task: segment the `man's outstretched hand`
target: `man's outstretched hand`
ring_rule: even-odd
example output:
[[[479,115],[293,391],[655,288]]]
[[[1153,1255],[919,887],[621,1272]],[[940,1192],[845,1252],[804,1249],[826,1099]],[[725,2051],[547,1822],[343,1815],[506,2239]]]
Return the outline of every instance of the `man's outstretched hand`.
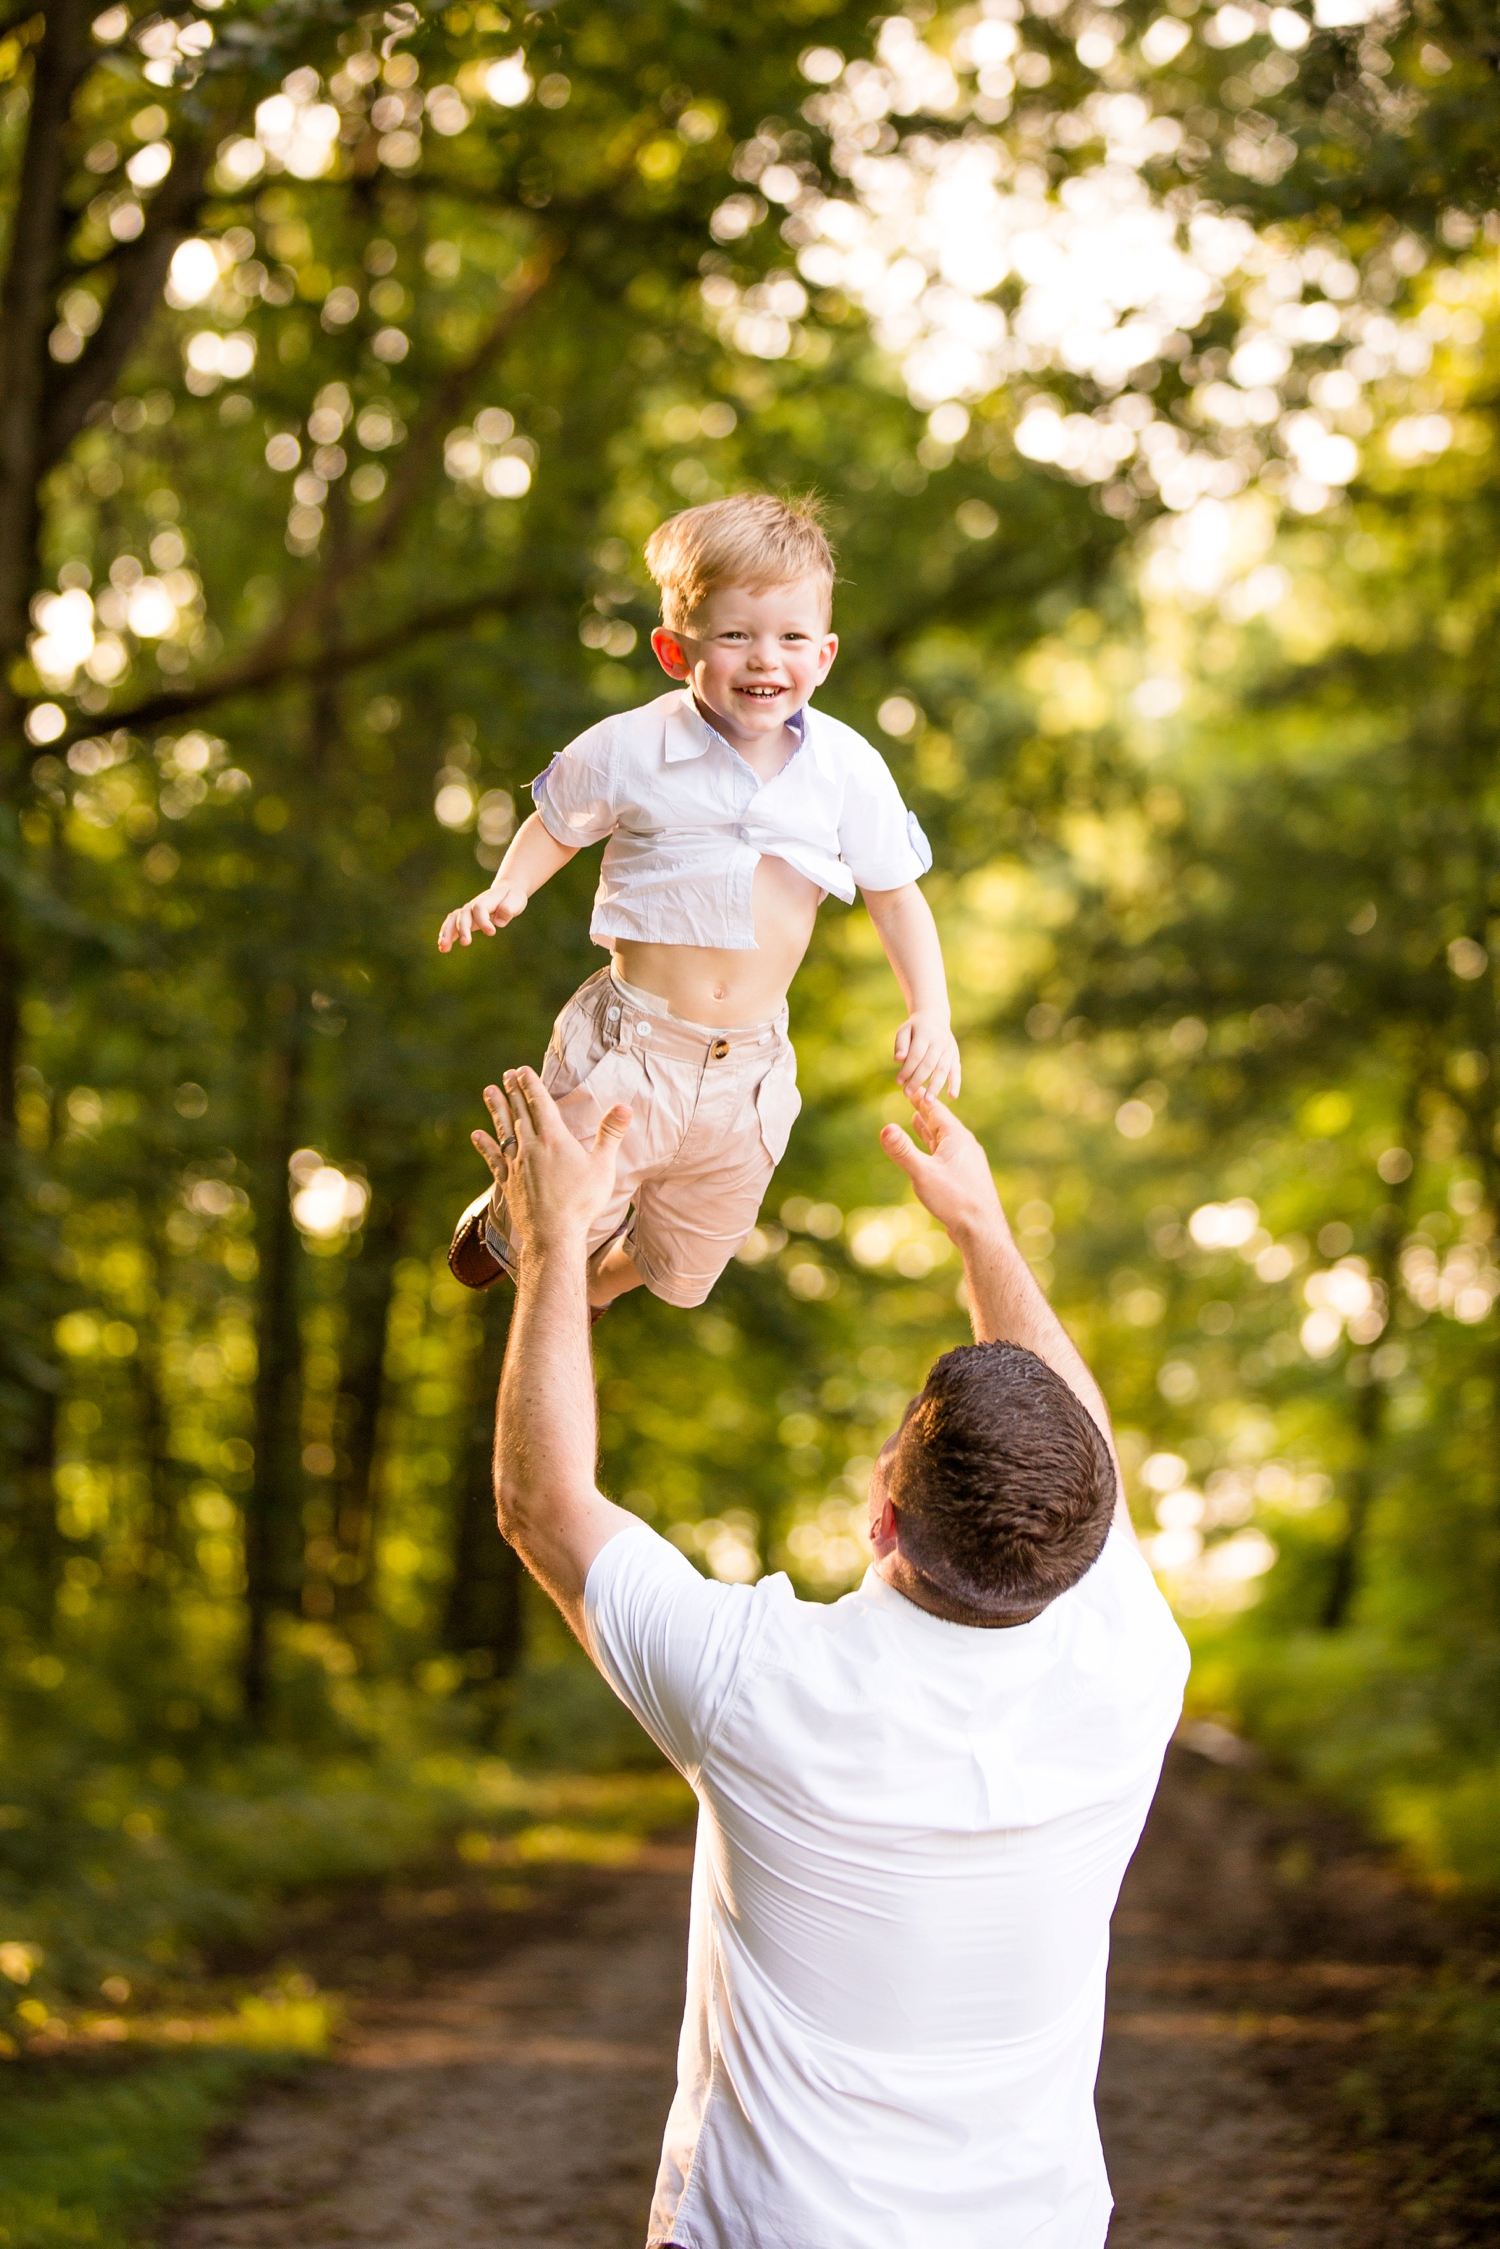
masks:
[[[932,1094],[916,1088],[910,1094],[915,1113],[913,1121],[924,1148],[894,1123],[884,1127],[879,1136],[884,1153],[910,1176],[918,1198],[956,1242],[983,1231],[1006,1230],[1006,1223],[985,1153],[977,1138]]]
[[[487,1086],[483,1095],[495,1127],[496,1138],[481,1129],[472,1134],[473,1143],[487,1161],[496,1185],[504,1190],[512,1228],[519,1247],[533,1250],[583,1242],[595,1217],[606,1206],[613,1191],[620,1139],[630,1124],[632,1111],[617,1103],[603,1117],[591,1145],[580,1143],[568,1130],[553,1099],[533,1070],[522,1068],[505,1074],[504,1087]]]

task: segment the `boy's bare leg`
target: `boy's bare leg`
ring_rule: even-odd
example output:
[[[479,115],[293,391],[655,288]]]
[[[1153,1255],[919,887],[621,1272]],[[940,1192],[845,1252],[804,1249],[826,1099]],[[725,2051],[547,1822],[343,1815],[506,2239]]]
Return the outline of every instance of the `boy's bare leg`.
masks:
[[[603,1309],[624,1293],[643,1284],[643,1278],[621,1241],[617,1239],[609,1244],[588,1263],[588,1294],[590,1305],[596,1309]]]

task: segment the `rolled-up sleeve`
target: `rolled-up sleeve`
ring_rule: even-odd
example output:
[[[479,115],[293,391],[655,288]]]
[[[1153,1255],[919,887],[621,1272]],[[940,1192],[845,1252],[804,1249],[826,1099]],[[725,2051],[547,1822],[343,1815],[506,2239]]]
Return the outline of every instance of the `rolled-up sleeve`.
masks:
[[[643,1524],[611,1539],[592,1563],[585,1586],[585,1617],[590,1653],[615,1692],[673,1764],[693,1781],[736,1692],[765,1623],[768,1600],[791,1592],[783,1577],[751,1587],[706,1581],[681,1553]]]
[[[883,758],[870,744],[860,742],[860,754],[851,760],[839,826],[840,855],[861,890],[889,890],[917,880],[933,866],[932,850],[914,813],[909,811]]]
[[[612,834],[619,820],[610,731],[607,723],[583,734],[556,755],[549,766],[531,784],[532,801],[550,835],[565,848],[574,849],[595,843]]]

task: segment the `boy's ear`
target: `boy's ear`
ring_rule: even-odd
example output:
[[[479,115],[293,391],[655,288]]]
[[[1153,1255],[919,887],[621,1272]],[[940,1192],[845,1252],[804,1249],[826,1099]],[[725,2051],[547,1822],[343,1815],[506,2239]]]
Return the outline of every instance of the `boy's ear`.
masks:
[[[687,679],[690,668],[677,636],[662,625],[651,632],[651,645],[664,671],[675,680]]]

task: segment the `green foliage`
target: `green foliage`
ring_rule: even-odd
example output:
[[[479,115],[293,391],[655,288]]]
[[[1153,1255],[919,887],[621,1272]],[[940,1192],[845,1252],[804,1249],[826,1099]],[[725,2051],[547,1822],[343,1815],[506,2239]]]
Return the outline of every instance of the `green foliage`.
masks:
[[[166,1991],[205,1958],[262,1938],[275,1909],[293,1893],[380,1879],[421,1851],[473,1807],[474,1760],[359,1757],[314,1760],[287,1752],[246,1756],[188,1777],[179,1762],[162,1754],[139,1763],[90,1761],[55,1744],[9,1759],[0,1869],[0,1912],[8,1945],[4,2027],[24,2038],[45,2024],[49,2007],[87,2005],[110,1979],[122,1977],[136,1993]]]
[[[1010,22],[919,10],[883,32],[849,8],[773,0],[737,19],[645,1],[527,17],[461,4],[397,32],[331,7],[216,11],[213,47],[150,78],[138,38],[90,47],[57,120],[56,259],[32,292],[29,364],[77,413],[1,511],[0,1057],[15,1093],[0,1152],[0,1668],[7,1938],[42,1955],[14,2000],[76,2005],[109,1973],[148,1979],[255,1928],[290,1891],[389,1869],[471,1804],[486,1755],[595,1773],[650,1755],[494,1540],[487,1446],[508,1306],[455,1287],[441,1245],[480,1178],[467,1138],[483,1081],[543,1049],[554,1013],[589,969],[590,865],[569,868],[497,943],[440,960],[437,921],[495,865],[532,774],[593,718],[656,692],[640,541],[672,508],[750,484],[821,487],[839,543],[841,656],[824,701],[882,744],[937,847],[931,880],[966,1058],[964,1112],[986,1140],[1024,1248],[1106,1382],[1149,1554],[1196,1637],[1198,1707],[1243,1722],[1307,1782],[1355,1806],[1438,1883],[1496,1887],[1497,1310],[1496,470],[1495,97],[1484,27],[1459,0],[1339,31],[1224,10],[1163,41],[1154,4]],[[856,1580],[867,1466],[934,1354],[965,1334],[958,1263],[878,1153],[898,1000],[865,917],[828,907],[791,998],[806,1108],[756,1234],[699,1314],[628,1301],[597,1332],[603,1481],[707,1568],[729,1578],[782,1567],[815,1596]],[[1110,374],[1097,333],[1033,293],[1130,172],[1136,218],[1219,259],[1197,311],[1114,306],[1156,339]],[[921,202],[943,151],[976,144],[1013,201],[1005,271],[966,302],[964,224]],[[0,45],[0,168],[13,240],[37,241],[20,156],[60,67],[42,13]],[[975,334],[1004,312],[1004,374],[925,415],[921,340]],[[26,604],[62,591],[93,602],[89,658],[67,670]],[[126,184],[137,151],[171,148],[157,185]],[[162,305],[159,282],[180,235],[200,246]]]
[[[52,1746],[8,1759],[6,1802],[0,1812],[0,2025],[8,2050],[66,2039],[69,2023],[87,2042],[102,2005],[131,2010],[110,2035],[151,2038],[174,2010],[205,2018],[212,2043],[290,2048],[321,2042],[328,2011],[311,1991],[222,1985],[222,1962],[255,1956],[290,1901],[315,1893],[377,1888],[439,1852],[460,1827],[496,1841],[531,1835],[530,1856],[555,1856],[533,1839],[550,1823],[599,1832],[606,1853],[691,1815],[691,1799],[581,1661],[543,1634],[516,1701],[513,1738],[532,1763],[526,1771],[473,1748],[434,1701],[387,1692],[340,1756],[265,1748],[188,1772],[172,1757],[105,1764]],[[566,1760],[561,1770],[540,1767],[544,1754]]]
[[[1347,2079],[1344,2090],[1353,2115],[1369,2139],[1381,2143],[1383,2157],[1396,2182],[1395,2201],[1403,2220],[1434,2238],[1478,2246],[1493,2239],[1500,2208],[1500,2003],[1491,1987],[1455,1984],[1410,2000],[1386,2017],[1376,2062]]]
[[[148,2061],[100,2081],[58,2078],[8,2090],[0,2121],[0,2237],[6,2249],[123,2249],[140,2239],[140,2227],[192,2173],[208,2136],[231,2112],[248,2081],[265,2073],[268,2061],[245,2051],[222,2050],[179,2059]],[[270,2065],[285,2070],[284,2059]]]
[[[477,1178],[466,1134],[482,1079],[542,1048],[553,1013],[587,969],[588,866],[570,868],[498,943],[439,960],[436,920],[494,864],[532,773],[591,717],[654,691],[640,539],[671,507],[743,484],[819,483],[840,541],[842,653],[828,705],[880,739],[938,847],[933,880],[967,1057],[966,1111],[986,1137],[1031,1257],[1107,1378],[1158,1565],[1201,1639],[1212,1692],[1444,1865],[1486,1859],[1472,1818],[1413,1807],[1494,1765],[1473,1695],[1494,1672],[1493,1063],[1493,262],[1480,234],[1482,81],[1467,18],[1296,39],[1219,28],[1163,47],[1150,8],[1124,10],[1114,59],[1047,17],[981,63],[968,22],[936,16],[921,51],[973,106],[926,112],[912,44],[879,32],[884,112],[857,110],[870,29],[843,10],[766,5],[737,27],[646,4],[511,24],[465,6],[380,39],[338,10],[218,19],[213,45],[147,78],[144,48],[93,49],[64,135],[71,281],[108,314],[58,292],[49,361],[98,393],[41,479],[31,585],[92,591],[95,649],[63,686],[65,733],[16,752],[16,1134],[7,1208],[5,1705],[15,1743],[87,1737],[75,1769],[172,1765],[211,1792],[253,1732],[331,1762],[384,1740],[381,1696],[417,1694],[439,1732],[588,1764],[626,1753],[614,1707],[543,1630],[528,1659],[516,1571],[488,1530],[487,1424],[506,1316],[450,1283],[439,1247]],[[627,1304],[598,1333],[605,1480],[712,1570],[786,1566],[809,1592],[857,1575],[865,1467],[933,1354],[964,1334],[957,1264],[878,1156],[895,995],[865,919],[828,909],[792,997],[807,1107],[761,1228],[700,1315]],[[887,314],[817,277],[822,203],[878,195],[866,157],[930,167],[954,135],[989,133],[1016,195],[1091,210],[1109,140],[1160,123],[1138,169],[1149,206],[1218,223],[1203,195],[1233,201],[1239,268],[1125,385],[1049,342],[992,395],[923,428]],[[1368,442],[1348,500],[1290,475],[1293,412],[1262,438],[1265,387],[1230,377],[1237,338],[1298,327],[1283,392]],[[132,196],[149,245],[192,227],[199,248],[108,375]],[[1051,465],[1021,429],[1047,403],[1140,449],[1118,476]],[[1226,501],[1170,489],[1180,448],[1217,448]],[[1323,1717],[1315,1748],[1273,1714],[1315,1672]],[[8,67],[41,100],[52,64],[27,31]],[[123,175],[129,149],[173,149],[168,189]],[[45,688],[36,637],[7,675],[22,702]],[[1020,334],[1035,311],[1017,270],[993,292]],[[1447,167],[1392,184],[1414,132]],[[13,198],[23,104],[6,97]]]
[[[467,1138],[482,1081],[542,1050],[553,1015],[588,969],[589,865],[560,876],[498,944],[440,961],[437,920],[495,865],[532,774],[593,718],[656,692],[640,541],[673,508],[749,484],[820,487],[839,542],[841,655],[825,703],[881,743],[930,834],[971,1119],[988,1145],[1023,1247],[1105,1381],[1148,1551],[1196,1640],[1196,1707],[1241,1723],[1302,1781],[1353,1806],[1440,1887],[1498,1886],[1497,1024],[1495,83],[1485,11],[1447,0],[1338,30],[1263,11],[984,14],[917,7],[885,29],[834,0],[763,0],[747,13],[589,0],[519,19],[486,4],[375,25],[336,1],[230,5],[167,58],[157,17],[94,32],[45,7],[0,38],[0,183],[8,243],[0,518],[0,1967],[10,2037],[35,2049],[122,1984],[148,2025],[295,1893],[386,1878],[459,1826],[475,1859],[619,1855],[683,1806],[653,1756],[494,1538],[487,1455],[507,1307],[451,1283],[441,1244],[479,1179]],[[867,1466],[934,1354],[965,1334],[957,1262],[878,1154],[898,1000],[865,918],[828,907],[791,998],[806,1108],[757,1233],[699,1314],[628,1301],[597,1331],[603,1482],[709,1569],[832,1596],[858,1577]],[[0,2239],[116,2242],[180,2174],[262,2042],[306,2048],[327,2026],[317,1994],[219,1992],[204,2051],[32,2089],[11,2115]],[[1403,2017],[1361,2095],[1375,2130],[1411,2141],[1434,2209],[1490,2208],[1494,2057],[1490,2001],[1453,1995]],[[1203,239],[1218,262],[1201,300],[1037,298],[1131,174],[1161,256]],[[944,151],[973,145],[1012,200],[1004,257],[968,300],[983,197],[923,203]],[[1006,316],[996,381],[921,388],[926,343],[993,339]],[[69,671],[29,603],[87,594],[94,645]],[[62,159],[51,187],[22,165],[29,131]],[[1117,316],[1139,351],[1107,370]]]

